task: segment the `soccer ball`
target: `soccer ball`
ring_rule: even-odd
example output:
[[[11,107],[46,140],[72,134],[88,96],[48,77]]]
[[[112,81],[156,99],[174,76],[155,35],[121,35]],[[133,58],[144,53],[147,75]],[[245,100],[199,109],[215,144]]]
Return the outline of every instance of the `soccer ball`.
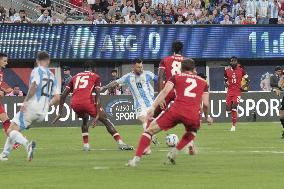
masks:
[[[166,137],[166,145],[169,147],[175,147],[179,141],[178,136],[175,134],[168,134]]]

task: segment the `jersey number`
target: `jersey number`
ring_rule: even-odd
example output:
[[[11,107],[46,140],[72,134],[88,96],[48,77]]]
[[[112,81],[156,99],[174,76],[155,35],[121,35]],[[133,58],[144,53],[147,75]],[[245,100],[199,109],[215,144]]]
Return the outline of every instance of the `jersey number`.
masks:
[[[172,64],[172,68],[171,73],[173,77],[175,75],[181,73],[181,62],[175,61],[174,60]]]
[[[44,84],[42,86],[41,92],[41,96],[43,96],[50,97],[51,95],[51,91],[53,87],[54,83],[54,81],[50,79],[44,78],[42,79],[44,80],[42,80]]]
[[[140,83],[136,83],[137,88],[142,88],[142,84],[139,82]]]
[[[191,91],[195,88],[197,87],[197,85],[196,80],[191,78],[187,78],[186,83],[187,83],[191,84],[186,88],[185,87],[184,96],[195,98],[193,97],[196,97],[196,93],[192,93]]]
[[[75,86],[74,89],[80,88],[78,89],[86,88],[88,84],[88,82],[89,76],[80,76],[76,78]]]

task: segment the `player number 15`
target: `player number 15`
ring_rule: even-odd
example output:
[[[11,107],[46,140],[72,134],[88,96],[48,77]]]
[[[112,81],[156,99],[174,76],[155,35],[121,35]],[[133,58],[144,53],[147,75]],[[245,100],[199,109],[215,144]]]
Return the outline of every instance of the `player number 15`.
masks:
[[[76,78],[75,87],[73,88],[77,89],[79,86],[80,89],[85,88],[87,87],[88,83],[89,76],[79,76]]]

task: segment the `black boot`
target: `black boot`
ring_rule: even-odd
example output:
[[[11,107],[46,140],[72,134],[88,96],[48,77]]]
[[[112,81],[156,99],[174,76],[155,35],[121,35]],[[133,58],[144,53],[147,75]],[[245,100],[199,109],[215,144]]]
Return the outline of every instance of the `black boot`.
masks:
[[[283,130],[281,139],[284,139],[284,132]]]

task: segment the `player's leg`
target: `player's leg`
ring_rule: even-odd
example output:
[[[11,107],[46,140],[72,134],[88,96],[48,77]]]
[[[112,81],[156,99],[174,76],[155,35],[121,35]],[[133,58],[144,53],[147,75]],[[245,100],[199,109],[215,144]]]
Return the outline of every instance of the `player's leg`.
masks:
[[[108,132],[114,139],[117,142],[119,149],[124,150],[132,150],[134,149],[133,146],[127,145],[129,144],[124,143],[120,135],[115,128],[114,125],[107,116],[105,112],[102,107],[98,110],[101,110],[97,113],[99,114],[99,118],[98,120],[104,124]]]
[[[281,138],[284,139],[284,97],[283,95],[283,99],[282,99],[280,111],[279,110],[280,121],[282,125],[283,131],[282,129],[282,134]]]
[[[87,114],[83,116],[79,116],[82,117],[82,123],[81,130],[82,134],[83,146],[83,150],[86,151],[90,151],[89,139],[89,135],[88,128],[89,130],[88,123],[88,118],[89,118]]]
[[[149,147],[150,144],[152,139],[152,136],[158,133],[162,130],[167,130],[174,127],[177,123],[177,122],[174,116],[174,112],[171,111],[171,109],[165,113],[162,114],[157,118],[153,121],[152,121],[150,125],[145,132],[141,135],[139,143],[137,148],[136,153],[133,159],[128,162],[127,166],[135,167],[140,160],[146,148]]]
[[[30,123],[29,118],[26,117],[23,112],[18,112],[14,119],[12,121],[9,128],[7,129],[7,133],[8,137],[5,144],[2,154],[6,154],[8,156],[12,150],[13,146],[12,146],[15,142],[24,146],[27,152],[28,156],[28,160],[30,161],[33,159],[33,155],[35,147],[35,145],[36,145],[34,141],[29,142],[22,134],[20,131],[27,128]]]
[[[226,110],[228,114],[231,114],[232,119],[232,123],[233,121],[232,106],[233,104],[232,97],[231,96],[227,96],[226,99]],[[232,124],[231,131],[235,131],[235,127],[233,126],[233,122]]]
[[[232,126],[231,131],[235,132],[234,131],[236,130],[237,122],[237,118],[238,114],[237,109],[238,111],[238,106],[240,99],[240,97],[238,96],[234,96],[232,99],[231,110],[231,114]]]

